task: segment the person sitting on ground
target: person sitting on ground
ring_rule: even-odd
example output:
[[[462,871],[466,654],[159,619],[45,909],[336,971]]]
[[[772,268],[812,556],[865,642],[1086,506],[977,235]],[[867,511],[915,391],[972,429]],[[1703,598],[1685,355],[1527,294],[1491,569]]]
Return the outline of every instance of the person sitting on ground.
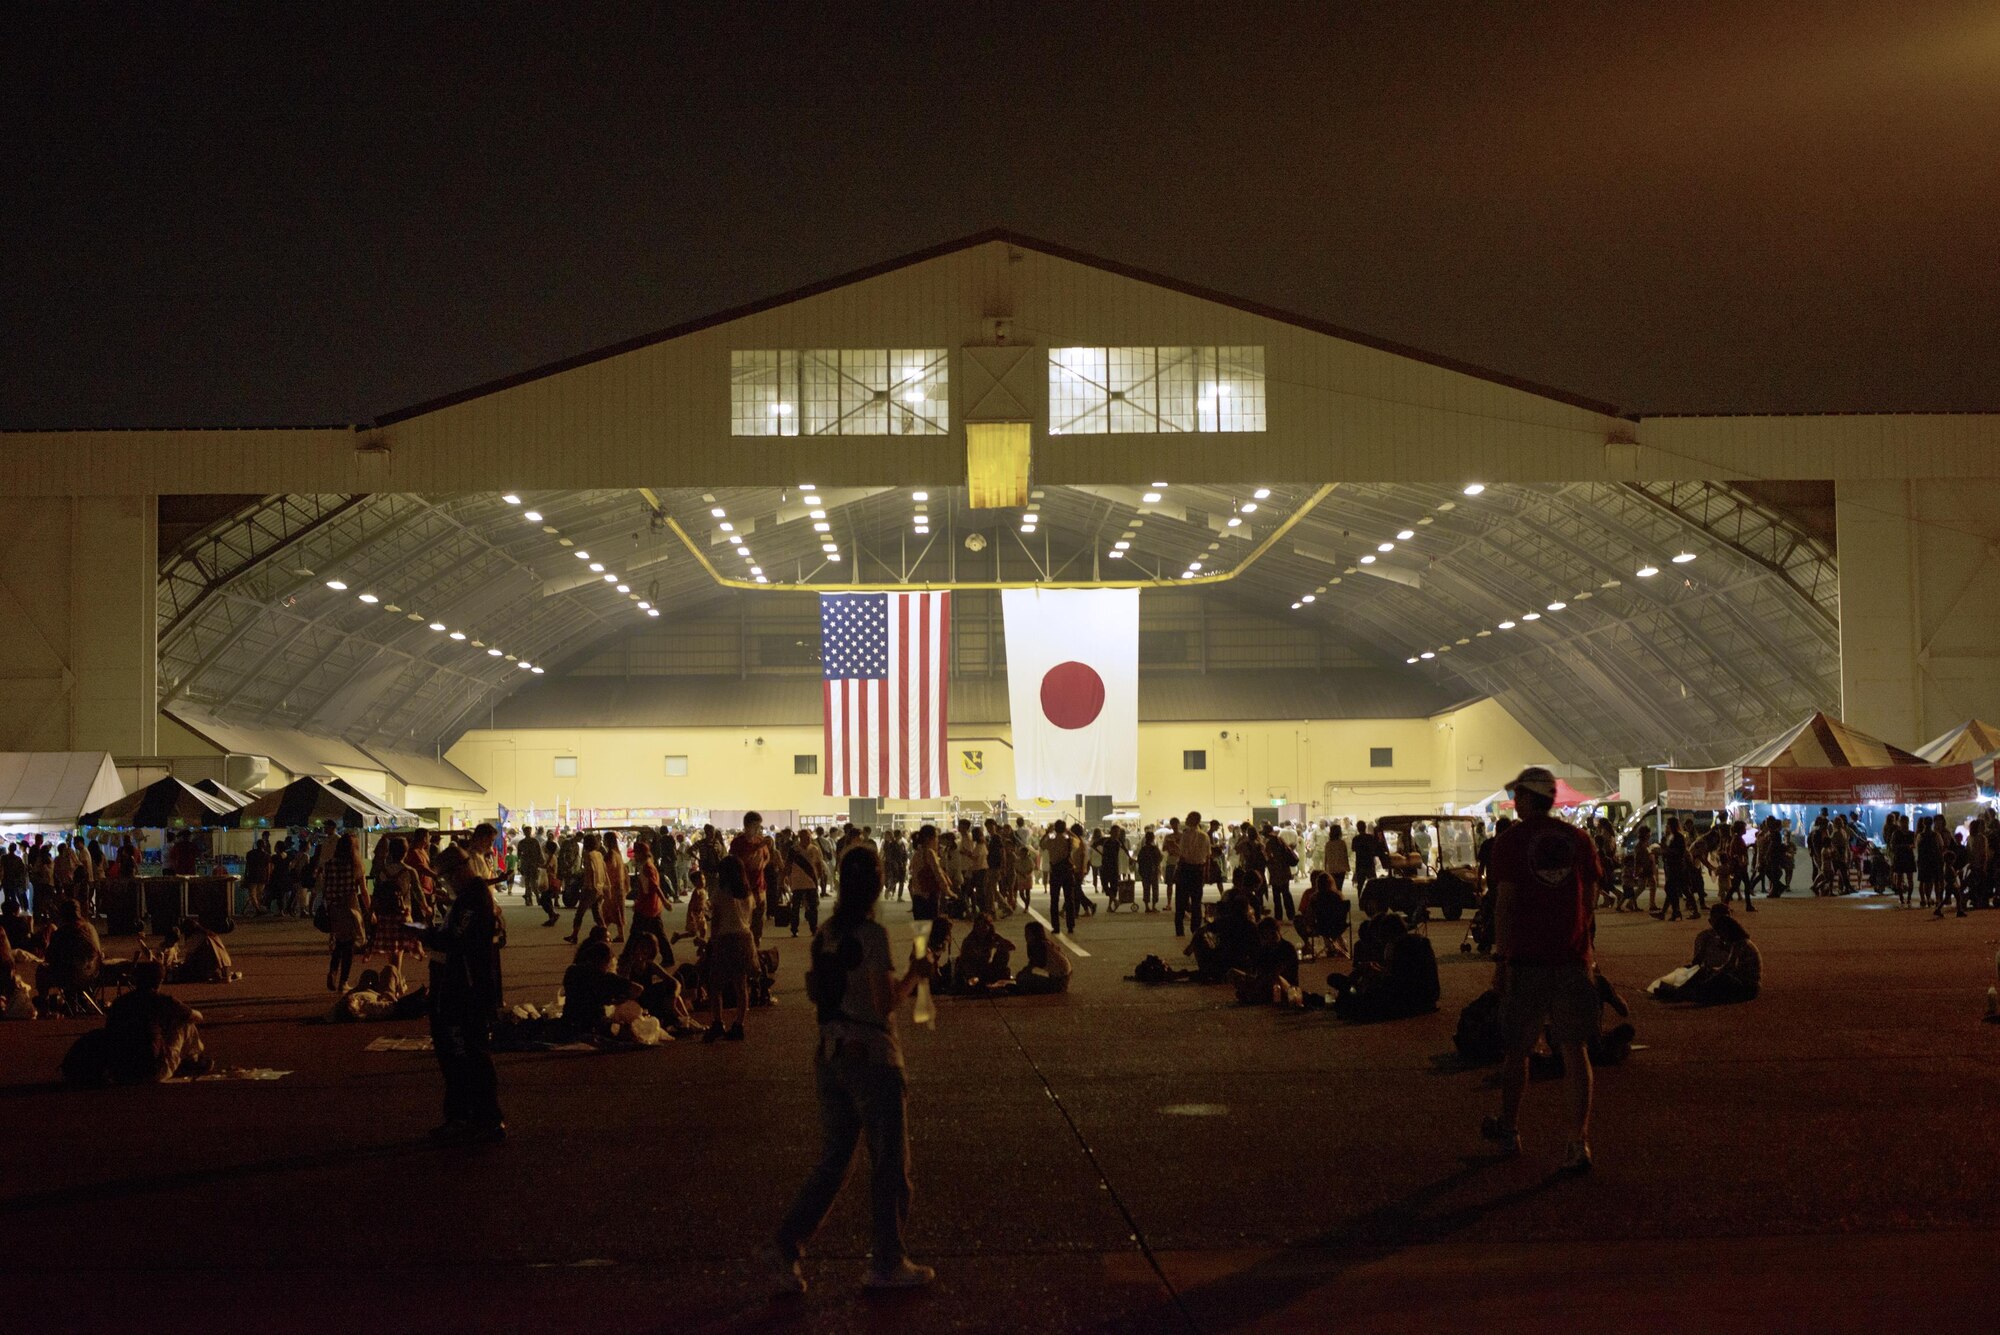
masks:
[[[1029,921],[1023,929],[1026,949],[1026,966],[1014,981],[1014,991],[1025,996],[1066,992],[1072,976],[1072,964],[1058,942],[1039,921]]]
[[[674,971],[671,953],[662,958],[659,938],[654,933],[638,931],[636,927],[618,961],[617,975],[640,989],[637,999],[640,1005],[674,1033],[700,1033],[683,998],[679,980]]]
[[[1337,994],[1333,1009],[1340,1018],[1356,1022],[1374,1022],[1435,1012],[1441,991],[1435,954],[1427,936],[1406,930],[1388,940],[1380,966],[1357,965],[1352,974],[1332,973],[1327,981]]]
[[[1283,937],[1279,920],[1268,916],[1256,924],[1257,942],[1256,952],[1249,967],[1229,970],[1228,979],[1235,985],[1239,1002],[1250,1005],[1291,1004],[1297,992],[1300,957],[1297,948]]]
[[[564,974],[562,984],[564,999],[561,1029],[568,1037],[579,1038],[598,1033],[608,1033],[607,1009],[640,996],[641,986],[614,972],[611,942],[593,937],[579,946],[572,963]]]
[[[204,1052],[198,1029],[200,1014],[160,990],[165,972],[158,960],[137,962],[132,969],[132,989],[114,1001],[102,1029],[86,1034],[73,1045],[62,1064],[63,1077],[72,1084],[88,1086],[145,1084],[206,1073],[212,1067]]]
[[[1409,931],[1409,924],[1403,916],[1391,910],[1386,889],[1372,884],[1360,894],[1360,906],[1364,919],[1357,930],[1352,959],[1357,969],[1385,966],[1390,945]]]
[[[995,930],[994,917],[991,913],[982,913],[977,917],[960,950],[954,970],[956,987],[960,991],[975,992],[1006,983],[1011,977],[1010,958],[1015,949],[1014,944]]]
[[[1225,981],[1231,970],[1247,970],[1254,965],[1258,947],[1257,932],[1246,879],[1250,873],[1239,867],[1235,872],[1236,884],[1219,903],[1206,907],[1207,921],[1192,937],[1184,953],[1194,958],[1198,979],[1207,982]]]
[[[36,973],[40,1008],[45,1014],[56,1008],[72,1014],[102,1013],[92,994],[104,962],[104,955],[96,929],[83,917],[81,907],[70,900],[44,954],[44,963]]]
[[[1716,903],[1709,912],[1709,927],[1697,936],[1691,966],[1697,971],[1680,985],[1664,984],[1653,993],[1657,999],[1706,1005],[1750,1001],[1759,994],[1761,983],[1761,955],[1743,926],[1725,904]]]
[[[219,936],[205,927],[197,917],[182,918],[167,946],[167,977],[171,982],[213,984],[230,982],[232,977],[232,961],[229,953]]]

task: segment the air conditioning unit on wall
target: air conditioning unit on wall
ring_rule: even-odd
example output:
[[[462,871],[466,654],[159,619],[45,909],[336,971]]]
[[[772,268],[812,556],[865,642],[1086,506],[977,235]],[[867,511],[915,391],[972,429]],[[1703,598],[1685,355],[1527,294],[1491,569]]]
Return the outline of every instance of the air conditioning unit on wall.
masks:
[[[224,756],[223,781],[225,785],[239,791],[254,791],[263,787],[269,782],[271,775],[271,763],[268,757],[233,753]]]

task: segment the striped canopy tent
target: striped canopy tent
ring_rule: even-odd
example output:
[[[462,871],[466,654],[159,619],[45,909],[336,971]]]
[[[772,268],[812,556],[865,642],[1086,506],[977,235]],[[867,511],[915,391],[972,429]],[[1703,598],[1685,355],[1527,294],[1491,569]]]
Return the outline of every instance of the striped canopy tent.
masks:
[[[370,829],[393,824],[393,818],[371,802],[354,796],[318,778],[307,776],[261,796],[235,812],[235,820],[241,827],[283,829],[334,823],[349,829]]]
[[[1790,730],[1734,761],[1736,768],[1771,767],[1806,769],[1819,768],[1860,768],[1927,764],[1927,758],[1879,740],[1817,710]]]
[[[210,796],[221,800],[227,804],[229,810],[233,811],[247,805],[254,800],[253,795],[228,786],[213,778],[205,778],[194,782],[193,787]]]
[[[390,802],[385,798],[368,792],[346,780],[337,776],[327,780],[329,786],[382,813],[383,819],[377,823],[385,827],[416,829],[420,824],[418,817],[413,813]]]
[[[83,816],[83,824],[110,829],[169,830],[222,828],[231,823],[234,805],[211,795],[171,775]]]
[[[2000,728],[1976,719],[1969,719],[1917,749],[1923,759],[1935,764],[1976,763],[1985,758],[1990,773],[1990,757],[2000,750]]]

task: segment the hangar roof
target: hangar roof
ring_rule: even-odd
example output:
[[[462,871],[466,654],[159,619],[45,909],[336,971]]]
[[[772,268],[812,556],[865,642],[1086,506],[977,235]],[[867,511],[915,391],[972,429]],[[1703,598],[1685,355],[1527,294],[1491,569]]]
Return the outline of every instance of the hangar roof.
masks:
[[[581,662],[616,638],[740,604],[746,618],[779,591],[865,583],[1096,580],[1203,585],[1208,598],[1338,640],[1372,670],[1404,673],[1433,700],[1493,695],[1562,758],[1610,775],[1620,763],[1721,761],[1838,696],[1837,613],[1832,545],[1768,495],[1711,482],[1495,482],[1476,497],[1444,485],[1240,476],[1225,447],[1209,454],[1223,479],[1163,486],[1040,485],[1023,509],[972,509],[949,450],[937,476],[891,486],[842,486],[837,454],[815,478],[772,477],[766,485],[616,490],[317,493],[266,496],[195,532],[164,559],[158,608],[162,702],[247,728],[295,728],[377,748],[434,754],[520,689]],[[1070,252],[1067,258],[1324,335],[1492,381],[1597,414],[1614,410]],[[507,389],[930,258],[930,253],[383,418],[384,424]],[[993,232],[944,249],[1001,241],[1050,250],[1041,243]],[[1284,665],[1303,675],[1324,661]]]

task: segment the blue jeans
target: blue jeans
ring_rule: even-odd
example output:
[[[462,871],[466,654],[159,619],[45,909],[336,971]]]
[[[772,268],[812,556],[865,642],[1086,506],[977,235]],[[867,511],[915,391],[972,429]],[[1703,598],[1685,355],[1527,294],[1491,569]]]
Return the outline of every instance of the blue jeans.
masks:
[[[846,1044],[815,1060],[815,1075],[821,1115],[822,1158],[806,1178],[777,1233],[776,1244],[783,1255],[794,1260],[825,1219],[848,1176],[861,1135],[865,1132],[868,1144],[873,1232],[873,1266],[887,1270],[905,1258],[903,1234],[912,1195],[906,1120],[906,1083],[903,1068],[868,1061],[860,1045]]]

